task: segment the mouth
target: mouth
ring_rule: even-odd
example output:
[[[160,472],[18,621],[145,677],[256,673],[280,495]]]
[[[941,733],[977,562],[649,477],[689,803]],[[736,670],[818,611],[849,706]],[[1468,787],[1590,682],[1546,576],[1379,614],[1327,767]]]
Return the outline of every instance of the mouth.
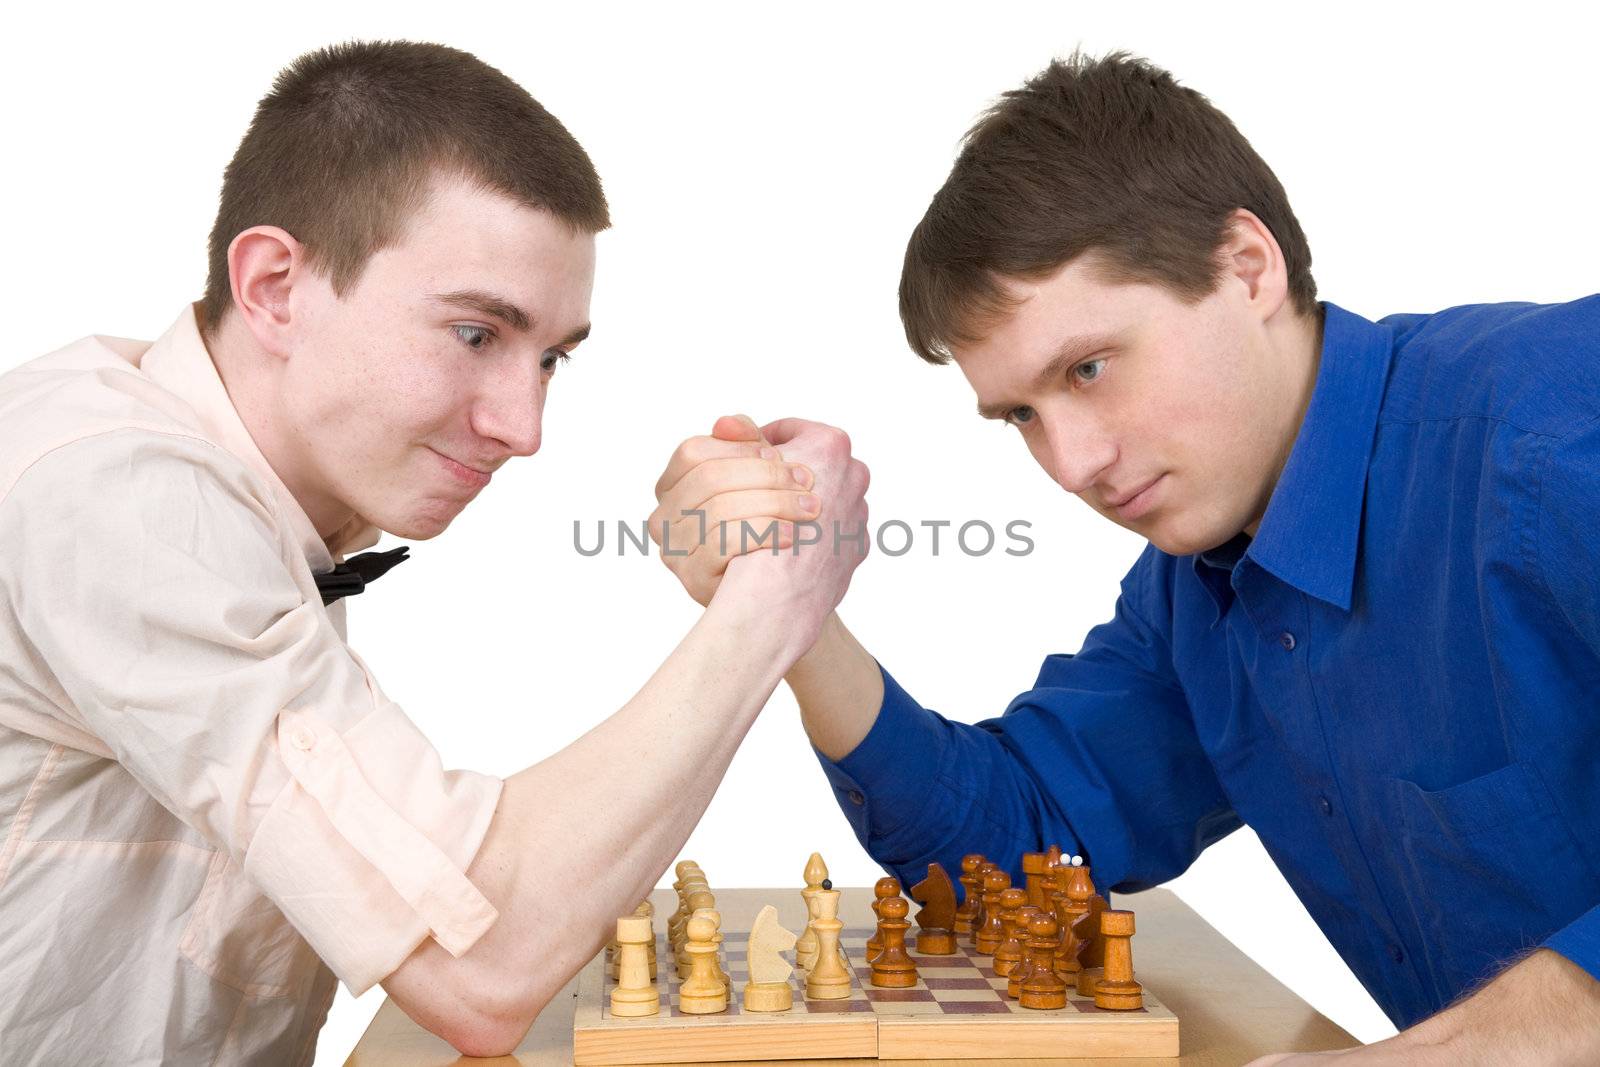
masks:
[[[1119,501],[1107,501],[1107,505],[1124,521],[1134,521],[1146,513],[1154,504],[1156,496],[1155,491],[1165,477],[1163,473],[1125,496]]]
[[[459,483],[475,489],[480,489],[488,484],[492,476],[492,472],[478,469],[461,463],[437,451],[429,448],[439,458],[446,471]]]

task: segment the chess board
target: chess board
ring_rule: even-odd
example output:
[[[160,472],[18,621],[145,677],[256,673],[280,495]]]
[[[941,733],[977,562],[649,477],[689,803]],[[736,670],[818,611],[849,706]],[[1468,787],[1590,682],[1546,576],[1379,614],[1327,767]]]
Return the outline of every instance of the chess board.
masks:
[[[1005,1059],[1055,1057],[1157,1057],[1178,1055],[1178,1019],[1146,986],[1142,1010],[1107,1011],[1069,989],[1067,1007],[1053,1010],[1026,1009],[1006,996],[1006,978],[995,976],[990,957],[980,955],[962,938],[955,956],[911,955],[920,978],[914,988],[884,989],[871,986],[865,947],[873,929],[854,927],[843,930],[840,943],[855,980],[849,999],[806,1000],[803,974],[790,975],[794,1009],[780,1013],[744,1012],[740,996],[748,977],[744,948],[749,930],[723,930],[723,964],[732,982],[727,1010],[710,1016],[681,1013],[672,952],[657,931],[659,1014],[641,1018],[614,1018],[609,1011],[613,986],[604,952],[580,976],[574,1022],[574,1063],[581,1065],[838,1058],[919,1059]]]

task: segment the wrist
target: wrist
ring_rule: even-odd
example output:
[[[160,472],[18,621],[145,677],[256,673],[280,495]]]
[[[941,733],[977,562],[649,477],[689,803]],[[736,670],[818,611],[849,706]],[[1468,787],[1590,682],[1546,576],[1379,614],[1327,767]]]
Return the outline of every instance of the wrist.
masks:
[[[816,641],[826,616],[820,616],[812,598],[795,591],[786,583],[762,583],[754,571],[741,572],[734,560],[706,607],[705,619],[729,626],[740,635],[741,646],[777,662],[781,673],[786,675]]]
[[[846,647],[844,638],[849,634],[835,610],[828,613],[820,622],[815,639],[797,659],[784,679],[793,687],[804,686],[811,680],[825,676],[832,669],[837,667],[840,651]]]

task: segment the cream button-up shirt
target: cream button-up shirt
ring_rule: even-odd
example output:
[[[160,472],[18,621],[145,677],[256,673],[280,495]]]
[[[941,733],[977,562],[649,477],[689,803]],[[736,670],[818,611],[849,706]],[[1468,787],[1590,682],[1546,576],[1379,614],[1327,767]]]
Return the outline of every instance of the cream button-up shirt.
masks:
[[[249,437],[215,369],[190,306],[154,344],[94,335],[0,375],[0,1063],[309,1064],[338,979],[357,995],[391,973],[428,936],[460,956],[498,917],[465,874],[487,831],[503,784],[497,777],[442,769],[439,755],[346,644],[345,601],[324,607],[312,576],[378,539],[378,531],[358,518],[325,543]]]

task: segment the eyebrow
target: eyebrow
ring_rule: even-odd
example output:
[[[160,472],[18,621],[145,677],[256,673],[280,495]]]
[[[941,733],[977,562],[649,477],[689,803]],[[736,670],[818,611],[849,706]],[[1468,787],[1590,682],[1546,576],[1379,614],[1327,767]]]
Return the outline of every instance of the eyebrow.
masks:
[[[500,320],[517,332],[526,332],[532,329],[535,321],[530,314],[510,301],[491,293],[473,289],[431,295],[434,300],[457,307],[478,312]],[[589,337],[592,324],[586,323],[572,331],[557,344],[564,345],[574,345]]]
[[[1036,376],[1033,385],[1033,392],[1042,391],[1051,383],[1060,377],[1071,364],[1097,350],[1117,343],[1120,339],[1117,334],[1100,333],[1070,338],[1057,346],[1055,354]],[[986,404],[980,402],[977,411],[982,418],[998,420],[1003,418],[1016,405],[1009,402]]]

